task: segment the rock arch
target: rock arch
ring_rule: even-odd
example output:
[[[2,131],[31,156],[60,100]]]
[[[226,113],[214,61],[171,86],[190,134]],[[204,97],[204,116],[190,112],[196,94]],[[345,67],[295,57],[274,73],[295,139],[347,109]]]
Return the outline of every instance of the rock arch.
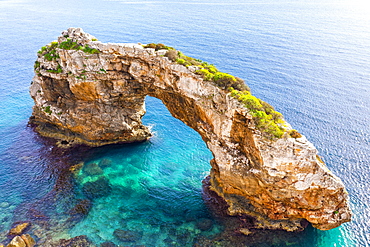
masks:
[[[301,222],[304,218],[315,227],[324,230],[330,229],[350,220],[351,213],[348,207],[348,197],[341,180],[331,173],[317,155],[317,150],[305,137],[293,138],[287,135],[275,141],[266,140],[256,128],[249,110],[223,90],[194,73],[194,68],[177,64],[162,56],[166,51],[144,48],[139,44],[102,43],[78,28],[71,28],[61,34],[57,41],[42,49],[35,64],[36,75],[30,88],[31,95],[35,102],[31,121],[37,125],[36,130],[43,135],[55,138],[66,143],[82,143],[93,146],[113,143],[143,141],[151,136],[149,129],[142,124],[141,119],[145,112],[144,97],[148,95],[161,99],[173,116],[179,119],[198,132],[213,154],[210,188],[227,202],[229,215],[248,214],[256,219],[256,228],[284,229],[290,231],[302,229]],[[76,49],[75,45],[85,47]]]

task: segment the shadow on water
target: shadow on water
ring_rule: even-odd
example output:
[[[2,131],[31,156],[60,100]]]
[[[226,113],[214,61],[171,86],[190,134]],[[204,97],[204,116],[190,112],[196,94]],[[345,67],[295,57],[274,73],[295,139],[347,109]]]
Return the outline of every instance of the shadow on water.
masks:
[[[62,236],[68,228],[72,227],[82,214],[77,214],[73,212],[74,207],[84,201],[77,197],[74,191],[75,182],[72,175],[71,166],[80,162],[85,158],[85,154],[90,148],[81,146],[68,149],[58,148],[53,141],[42,137],[35,133],[31,126],[24,127],[16,126],[20,129],[24,128],[11,146],[7,149],[4,156],[8,165],[8,169],[6,181],[0,186],[8,191],[1,190],[0,194],[4,205],[9,205],[11,215],[3,219],[2,225],[3,227],[0,242],[9,241],[6,237],[7,233],[11,226],[19,222],[31,222],[31,227],[29,232],[41,246],[46,241],[50,240],[59,235]]]
[[[13,167],[9,174],[9,182],[2,187],[8,187],[9,204],[13,205],[12,215],[2,219],[2,243],[7,242],[6,234],[13,223],[20,222],[31,222],[31,227],[28,231],[36,240],[40,246],[58,246],[58,239],[67,239],[80,235],[86,235],[97,245],[109,242],[117,245],[133,246],[139,244],[145,246],[285,246],[319,246],[314,242],[322,234],[311,227],[300,233],[290,233],[282,231],[273,231],[250,229],[251,234],[247,236],[238,231],[242,227],[248,228],[253,220],[248,218],[228,217],[224,214],[226,206],[219,202],[214,201],[210,204],[207,196],[210,192],[188,180],[189,168],[184,169],[180,174],[174,163],[165,163],[158,168],[159,174],[154,174],[143,155],[153,144],[149,141],[144,143],[108,146],[96,148],[81,146],[66,149],[57,147],[53,142],[34,133],[32,127],[26,127],[15,142],[7,151],[5,156]],[[179,183],[164,181],[179,175],[186,177]],[[95,223],[97,228],[89,231],[83,229]],[[310,238],[312,242],[306,243]]]

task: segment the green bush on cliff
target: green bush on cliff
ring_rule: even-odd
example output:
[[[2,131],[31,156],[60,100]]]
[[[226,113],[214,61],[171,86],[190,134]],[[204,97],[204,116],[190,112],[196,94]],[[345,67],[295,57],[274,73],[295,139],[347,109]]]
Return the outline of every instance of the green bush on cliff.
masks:
[[[100,51],[94,48],[91,48],[86,44],[83,48],[82,50],[86,53],[92,54],[96,54],[100,53]]]
[[[50,114],[52,113],[51,108],[50,110],[50,106],[47,106],[44,108],[44,112]]]
[[[34,64],[34,69],[37,70],[39,69],[41,64],[40,63],[40,62],[36,60]]]
[[[204,80],[209,81],[211,81],[212,80],[214,75],[206,69],[199,69],[201,70],[197,70],[195,73],[200,75],[202,76]]]
[[[62,42],[59,44],[59,48],[67,50],[81,50],[86,53],[92,54],[96,54],[100,53],[100,51],[94,48],[89,47],[87,44],[84,46],[81,45],[76,42],[71,40],[72,39],[67,38],[67,40]]]
[[[229,90],[231,92],[231,96],[235,98],[239,101],[244,104],[245,107],[249,109],[257,127],[264,135],[270,139],[281,138],[285,132],[284,121],[281,113],[275,111],[273,107],[267,103],[258,98],[254,96],[248,91],[240,91],[230,87]]]
[[[67,40],[62,42],[59,44],[59,48],[67,50],[77,50],[81,49],[82,46],[76,42],[71,40],[72,39],[67,38]]]
[[[42,55],[46,60],[51,61],[58,59],[59,57],[58,52],[57,54],[56,49],[58,45],[58,43],[56,42],[51,42],[50,44],[42,47],[38,52],[38,54]]]
[[[232,83],[236,82],[236,81],[235,77],[229,74],[221,72],[215,72],[213,77],[213,81],[219,86],[222,88],[229,87]]]
[[[198,68],[194,73],[201,75],[205,81],[214,81],[219,88],[226,89],[232,87],[242,91],[246,90],[250,91],[249,87],[245,83],[242,79],[238,78],[226,73],[221,72],[212,64],[210,64],[199,59],[196,59],[185,55],[180,51],[174,50],[170,50],[164,55],[172,61],[187,67],[194,66]]]
[[[54,73],[62,73],[63,71],[61,65],[60,66],[59,62],[56,70],[52,69],[47,70],[47,72]]]

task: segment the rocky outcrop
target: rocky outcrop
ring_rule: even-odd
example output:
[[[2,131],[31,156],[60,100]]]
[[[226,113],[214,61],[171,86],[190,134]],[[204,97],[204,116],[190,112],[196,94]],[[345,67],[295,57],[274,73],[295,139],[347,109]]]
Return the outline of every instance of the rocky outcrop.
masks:
[[[24,223],[20,223],[16,224],[12,229],[11,228],[8,234],[9,236],[16,235],[20,235],[26,231],[26,229],[30,227],[31,223],[29,222],[22,222]]]
[[[198,132],[214,155],[211,172],[210,188],[227,202],[229,215],[240,215],[247,214],[254,217],[256,228],[285,229],[291,231],[302,229],[302,222],[306,220],[319,229],[328,230],[350,220],[351,213],[348,207],[348,195],[341,180],[331,173],[317,155],[317,149],[303,136],[299,135],[294,138],[287,134],[276,140],[266,139],[256,125],[249,109],[232,97],[229,92],[218,87],[212,82],[203,80],[201,76],[194,73],[194,66],[185,67],[170,60],[164,55],[166,51],[147,48],[137,44],[101,43],[78,28],[71,28],[61,34],[57,42],[53,42],[40,50],[35,66],[36,74],[30,89],[31,95],[35,102],[31,121],[37,125],[37,131],[43,135],[58,139],[60,144],[82,143],[93,146],[97,146],[112,143],[143,141],[151,136],[149,129],[142,125],[141,118],[145,112],[144,98],[148,95],[161,99],[173,116],[179,119]]]

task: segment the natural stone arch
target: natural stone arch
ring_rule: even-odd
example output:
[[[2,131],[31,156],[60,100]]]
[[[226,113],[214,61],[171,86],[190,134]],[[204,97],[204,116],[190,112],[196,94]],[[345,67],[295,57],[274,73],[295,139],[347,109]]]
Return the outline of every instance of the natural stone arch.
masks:
[[[144,97],[148,95],[161,99],[173,116],[179,119],[199,133],[214,157],[211,163],[211,188],[227,202],[229,215],[248,214],[256,219],[255,227],[275,229],[296,230],[302,229],[301,222],[304,218],[320,229],[330,229],[350,220],[351,215],[347,201],[348,197],[342,182],[326,168],[325,164],[318,158],[316,149],[305,137],[293,138],[287,135],[275,141],[267,140],[256,127],[249,110],[232,97],[229,93],[194,73],[194,68],[177,64],[162,56],[166,51],[146,49],[136,44],[105,44],[94,40],[95,38],[79,29],[70,28],[58,38],[58,43],[49,44],[47,52],[41,52],[35,64],[36,74],[30,89],[34,102],[32,122],[37,124],[37,131],[45,136],[54,137],[67,143],[83,143],[94,146],[112,143],[142,141],[150,137],[150,131],[140,121],[145,112]],[[87,48],[81,49],[65,46],[66,42],[70,45],[76,44]]]

